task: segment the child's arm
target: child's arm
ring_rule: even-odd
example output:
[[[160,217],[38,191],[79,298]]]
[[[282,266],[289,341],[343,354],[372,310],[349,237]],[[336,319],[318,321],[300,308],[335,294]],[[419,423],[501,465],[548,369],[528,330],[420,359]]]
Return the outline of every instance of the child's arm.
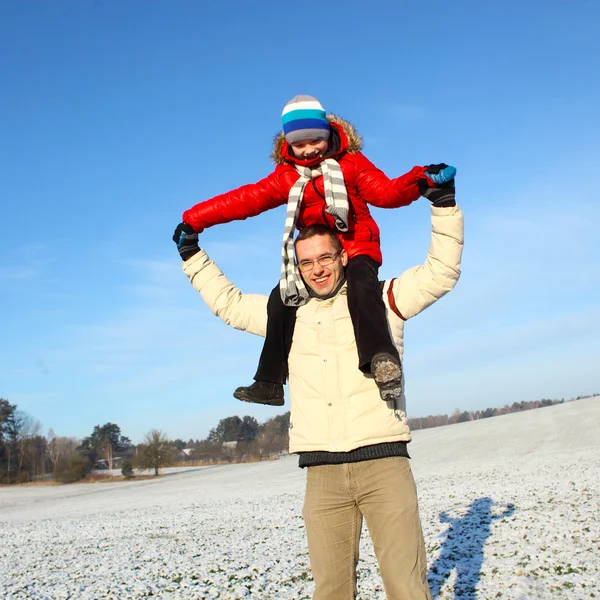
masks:
[[[416,166],[407,173],[391,180],[361,153],[357,153],[355,159],[356,175],[355,179],[358,192],[364,201],[374,206],[382,208],[395,208],[408,205],[420,197],[419,182],[425,180],[428,186],[434,187],[436,183],[426,175],[427,166]]]
[[[221,224],[236,220],[243,220],[284,204],[287,200],[287,196],[284,192],[284,187],[280,184],[277,170],[267,177],[254,184],[248,184],[226,193],[199,203],[184,212],[182,220],[191,226],[199,233],[205,229],[214,225]]]

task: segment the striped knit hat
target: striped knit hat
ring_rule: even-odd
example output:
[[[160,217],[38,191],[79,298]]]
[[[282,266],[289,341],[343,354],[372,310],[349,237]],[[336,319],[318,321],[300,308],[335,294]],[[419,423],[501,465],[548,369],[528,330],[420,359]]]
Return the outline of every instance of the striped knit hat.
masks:
[[[330,134],[329,122],[327,120],[325,111],[317,99],[308,95],[297,95],[287,103],[283,110],[282,115],[283,130],[287,142],[291,144],[306,139],[315,139],[319,138],[328,139]]]

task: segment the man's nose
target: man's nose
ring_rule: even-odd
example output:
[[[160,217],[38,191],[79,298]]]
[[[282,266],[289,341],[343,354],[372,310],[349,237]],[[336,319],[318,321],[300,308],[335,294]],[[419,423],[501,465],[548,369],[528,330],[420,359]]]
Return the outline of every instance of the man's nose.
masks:
[[[323,266],[318,263],[320,262],[315,261],[313,264],[313,273],[318,276],[324,272],[324,268]]]

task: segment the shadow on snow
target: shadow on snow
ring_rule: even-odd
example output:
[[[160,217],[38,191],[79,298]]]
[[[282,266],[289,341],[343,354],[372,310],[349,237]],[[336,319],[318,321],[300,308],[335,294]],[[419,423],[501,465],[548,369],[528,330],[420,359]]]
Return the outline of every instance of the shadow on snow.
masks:
[[[492,512],[493,502],[488,496],[474,500],[464,515],[451,516],[447,510],[440,514],[440,522],[450,524],[444,534],[440,553],[429,570],[428,578],[433,598],[438,597],[444,584],[456,569],[456,579],[454,585],[454,597],[463,600],[477,600],[476,588],[480,578],[484,555],[484,547],[487,539],[491,534],[492,521],[508,517],[514,513],[515,508],[513,504],[501,505],[501,511]]]

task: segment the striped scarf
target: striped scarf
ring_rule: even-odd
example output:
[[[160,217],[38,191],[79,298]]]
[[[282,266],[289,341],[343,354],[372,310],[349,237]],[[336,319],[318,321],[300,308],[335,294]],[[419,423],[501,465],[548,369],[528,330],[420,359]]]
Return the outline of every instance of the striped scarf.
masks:
[[[319,164],[318,168],[296,167],[301,176],[291,189],[289,193],[283,238],[282,255],[282,263],[280,281],[280,292],[283,303],[288,306],[301,306],[310,297],[294,260],[294,252],[293,235],[306,184],[312,179],[322,175],[324,184],[325,198],[328,207],[326,212],[335,218],[335,227],[340,231],[344,232],[348,230],[348,218],[349,206],[346,188],[341,169],[338,162],[333,159],[326,159]]]

